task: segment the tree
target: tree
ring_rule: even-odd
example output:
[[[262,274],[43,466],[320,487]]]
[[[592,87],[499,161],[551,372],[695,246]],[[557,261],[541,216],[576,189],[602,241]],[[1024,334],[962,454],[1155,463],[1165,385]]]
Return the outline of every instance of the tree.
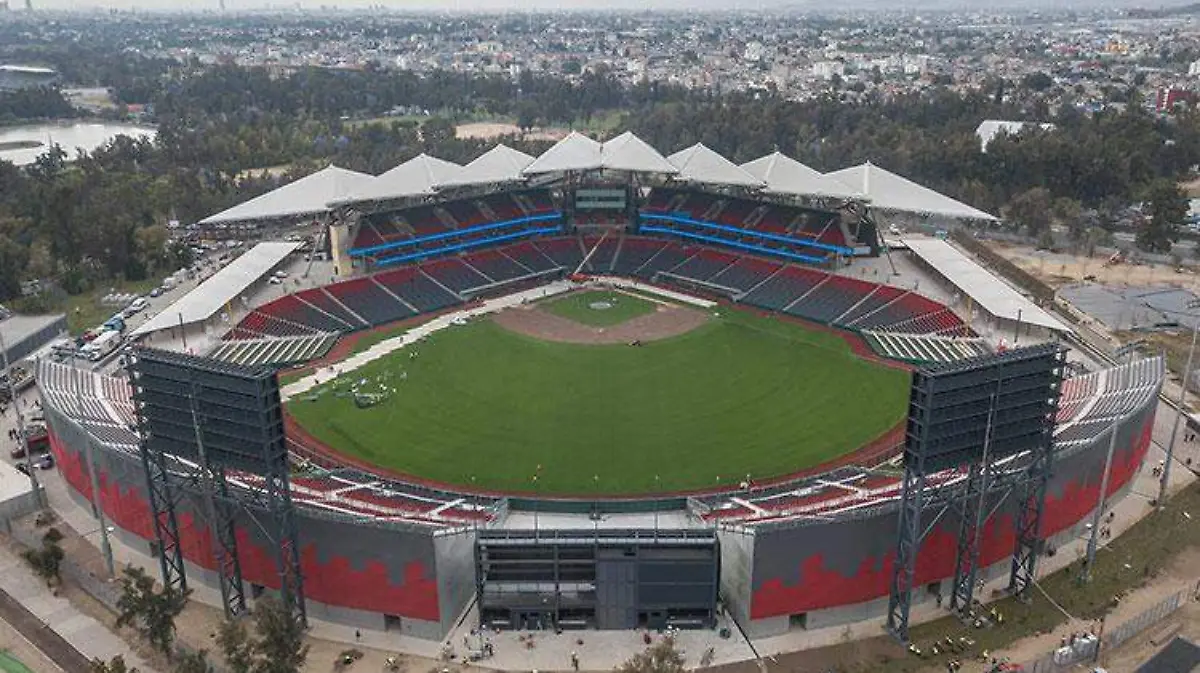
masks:
[[[683,673],[685,670],[683,653],[679,652],[672,637],[664,637],[641,653],[635,654],[618,668],[619,673]]]
[[[113,657],[110,661],[106,662],[98,658],[93,659],[90,666],[91,673],[138,673],[138,668],[128,668],[122,656],[118,655]]]
[[[155,592],[155,580],[139,567],[126,566],[121,579],[122,591],[117,603],[118,612],[117,627],[132,626],[156,649],[170,656],[175,635],[175,619],[184,609],[190,591],[183,592],[171,586]]]
[[[180,651],[176,656],[173,669],[173,673],[213,673],[213,668],[207,659],[207,650],[200,650],[198,651]]]
[[[1172,246],[1179,238],[1179,230],[1187,215],[1189,206],[1185,195],[1173,181],[1161,179],[1152,183],[1146,192],[1145,199],[1148,216],[1138,229],[1136,236],[1136,243],[1139,249],[1150,252],[1163,253],[1170,252]]]
[[[61,583],[60,569],[65,553],[59,544],[63,535],[55,528],[50,528],[42,539],[42,545],[40,549],[33,549],[24,551],[22,556],[30,565],[34,572],[51,586]]]
[[[1053,198],[1049,190],[1043,187],[1034,187],[1015,196],[1002,211],[1006,220],[1014,227],[1024,228],[1027,234],[1031,237],[1037,238],[1049,231],[1053,215]]]
[[[298,673],[305,663],[309,647],[303,642],[304,626],[287,605],[269,596],[264,596],[257,601],[252,612],[254,627],[253,635],[248,633],[244,621],[230,621],[223,624],[218,634],[218,643],[224,653],[226,664],[231,673]]]

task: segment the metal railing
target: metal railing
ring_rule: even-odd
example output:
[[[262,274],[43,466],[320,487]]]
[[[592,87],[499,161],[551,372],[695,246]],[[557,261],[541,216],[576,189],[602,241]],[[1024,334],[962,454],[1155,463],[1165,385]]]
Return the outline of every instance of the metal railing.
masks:
[[[1027,673],[1057,673],[1071,669],[1079,663],[1098,660],[1107,650],[1118,647],[1132,638],[1169,617],[1191,600],[1200,599],[1200,580],[1191,586],[1176,592],[1166,597],[1153,606],[1116,626],[1107,629],[1099,639],[1084,640],[1068,646],[1059,648],[1036,661],[1025,665]]]

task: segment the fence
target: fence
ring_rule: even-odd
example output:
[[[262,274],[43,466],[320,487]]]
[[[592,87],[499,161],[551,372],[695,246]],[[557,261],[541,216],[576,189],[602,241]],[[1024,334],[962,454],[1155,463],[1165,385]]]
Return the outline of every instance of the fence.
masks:
[[[1190,600],[1200,598],[1200,580],[1194,585],[1168,596],[1155,605],[1115,627],[1107,629],[1101,639],[1085,639],[1077,642],[1072,646],[1062,647],[1036,661],[1025,666],[1026,673],[1057,673],[1065,671],[1082,662],[1093,661],[1097,658],[1097,646],[1100,653],[1119,646],[1140,633],[1164,620],[1186,604]]]

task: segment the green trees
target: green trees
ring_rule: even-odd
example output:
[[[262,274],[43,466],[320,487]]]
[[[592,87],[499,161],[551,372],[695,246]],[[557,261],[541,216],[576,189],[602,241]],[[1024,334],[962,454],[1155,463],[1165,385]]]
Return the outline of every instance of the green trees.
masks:
[[[121,579],[122,593],[117,603],[119,613],[116,623],[117,627],[132,626],[156,649],[170,656],[175,636],[175,619],[184,609],[190,591],[182,592],[172,587],[156,591],[155,580],[139,567],[128,566],[123,570]]]
[[[1136,236],[1136,244],[1140,249],[1150,252],[1165,253],[1170,251],[1173,243],[1179,240],[1179,228],[1183,224],[1188,211],[1188,199],[1175,183],[1167,180],[1157,180],[1148,187],[1145,194],[1145,212],[1147,216],[1138,228]]]
[[[1043,187],[1034,187],[1017,195],[1006,205],[1002,211],[1005,220],[1013,227],[1023,229],[1028,236],[1037,238],[1048,232],[1053,221],[1053,207],[1054,201],[1050,191]]]
[[[93,659],[90,665],[90,669],[91,673],[138,673],[138,669],[127,666],[122,656],[117,655],[107,662],[99,658]]]
[[[42,546],[38,549],[25,550],[22,555],[35,573],[46,582],[48,586],[54,586],[61,583],[60,568],[65,555],[63,550],[59,544],[63,536],[56,528],[50,528],[42,538]]]
[[[285,604],[269,596],[265,596],[257,600],[252,612],[254,627],[253,634],[247,630],[245,621],[226,621],[221,627],[216,639],[224,654],[227,667],[230,673],[297,673],[304,666],[309,646],[303,643],[304,629],[303,625]]]

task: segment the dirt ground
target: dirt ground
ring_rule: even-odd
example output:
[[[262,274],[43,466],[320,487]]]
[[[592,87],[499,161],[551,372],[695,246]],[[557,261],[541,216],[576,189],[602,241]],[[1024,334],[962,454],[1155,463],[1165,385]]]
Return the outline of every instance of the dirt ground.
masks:
[[[585,344],[617,344],[638,341],[646,342],[664,339],[686,333],[703,325],[709,318],[705,312],[692,308],[674,305],[660,304],[655,312],[633,318],[625,322],[607,327],[593,327],[544,311],[534,303],[500,312],[492,319],[500,326],[513,332],[549,341]]]
[[[511,135],[523,135],[520,128],[514,124],[490,122],[478,122],[458,125],[455,130],[456,137],[460,139],[479,139],[488,140]],[[569,131],[565,129],[553,128],[534,128],[527,133],[523,134],[525,140],[557,141],[568,135]]]
[[[1085,256],[1036,250],[1031,247],[990,242],[989,246],[1004,257],[1053,287],[1059,287],[1084,281],[1085,277],[1093,276],[1096,282],[1108,285],[1112,284],[1133,286],[1162,285],[1197,288],[1200,283],[1200,275],[1191,268],[1187,268],[1181,273],[1169,264],[1143,264],[1123,263],[1106,265],[1107,258],[1099,255],[1091,258]]]

